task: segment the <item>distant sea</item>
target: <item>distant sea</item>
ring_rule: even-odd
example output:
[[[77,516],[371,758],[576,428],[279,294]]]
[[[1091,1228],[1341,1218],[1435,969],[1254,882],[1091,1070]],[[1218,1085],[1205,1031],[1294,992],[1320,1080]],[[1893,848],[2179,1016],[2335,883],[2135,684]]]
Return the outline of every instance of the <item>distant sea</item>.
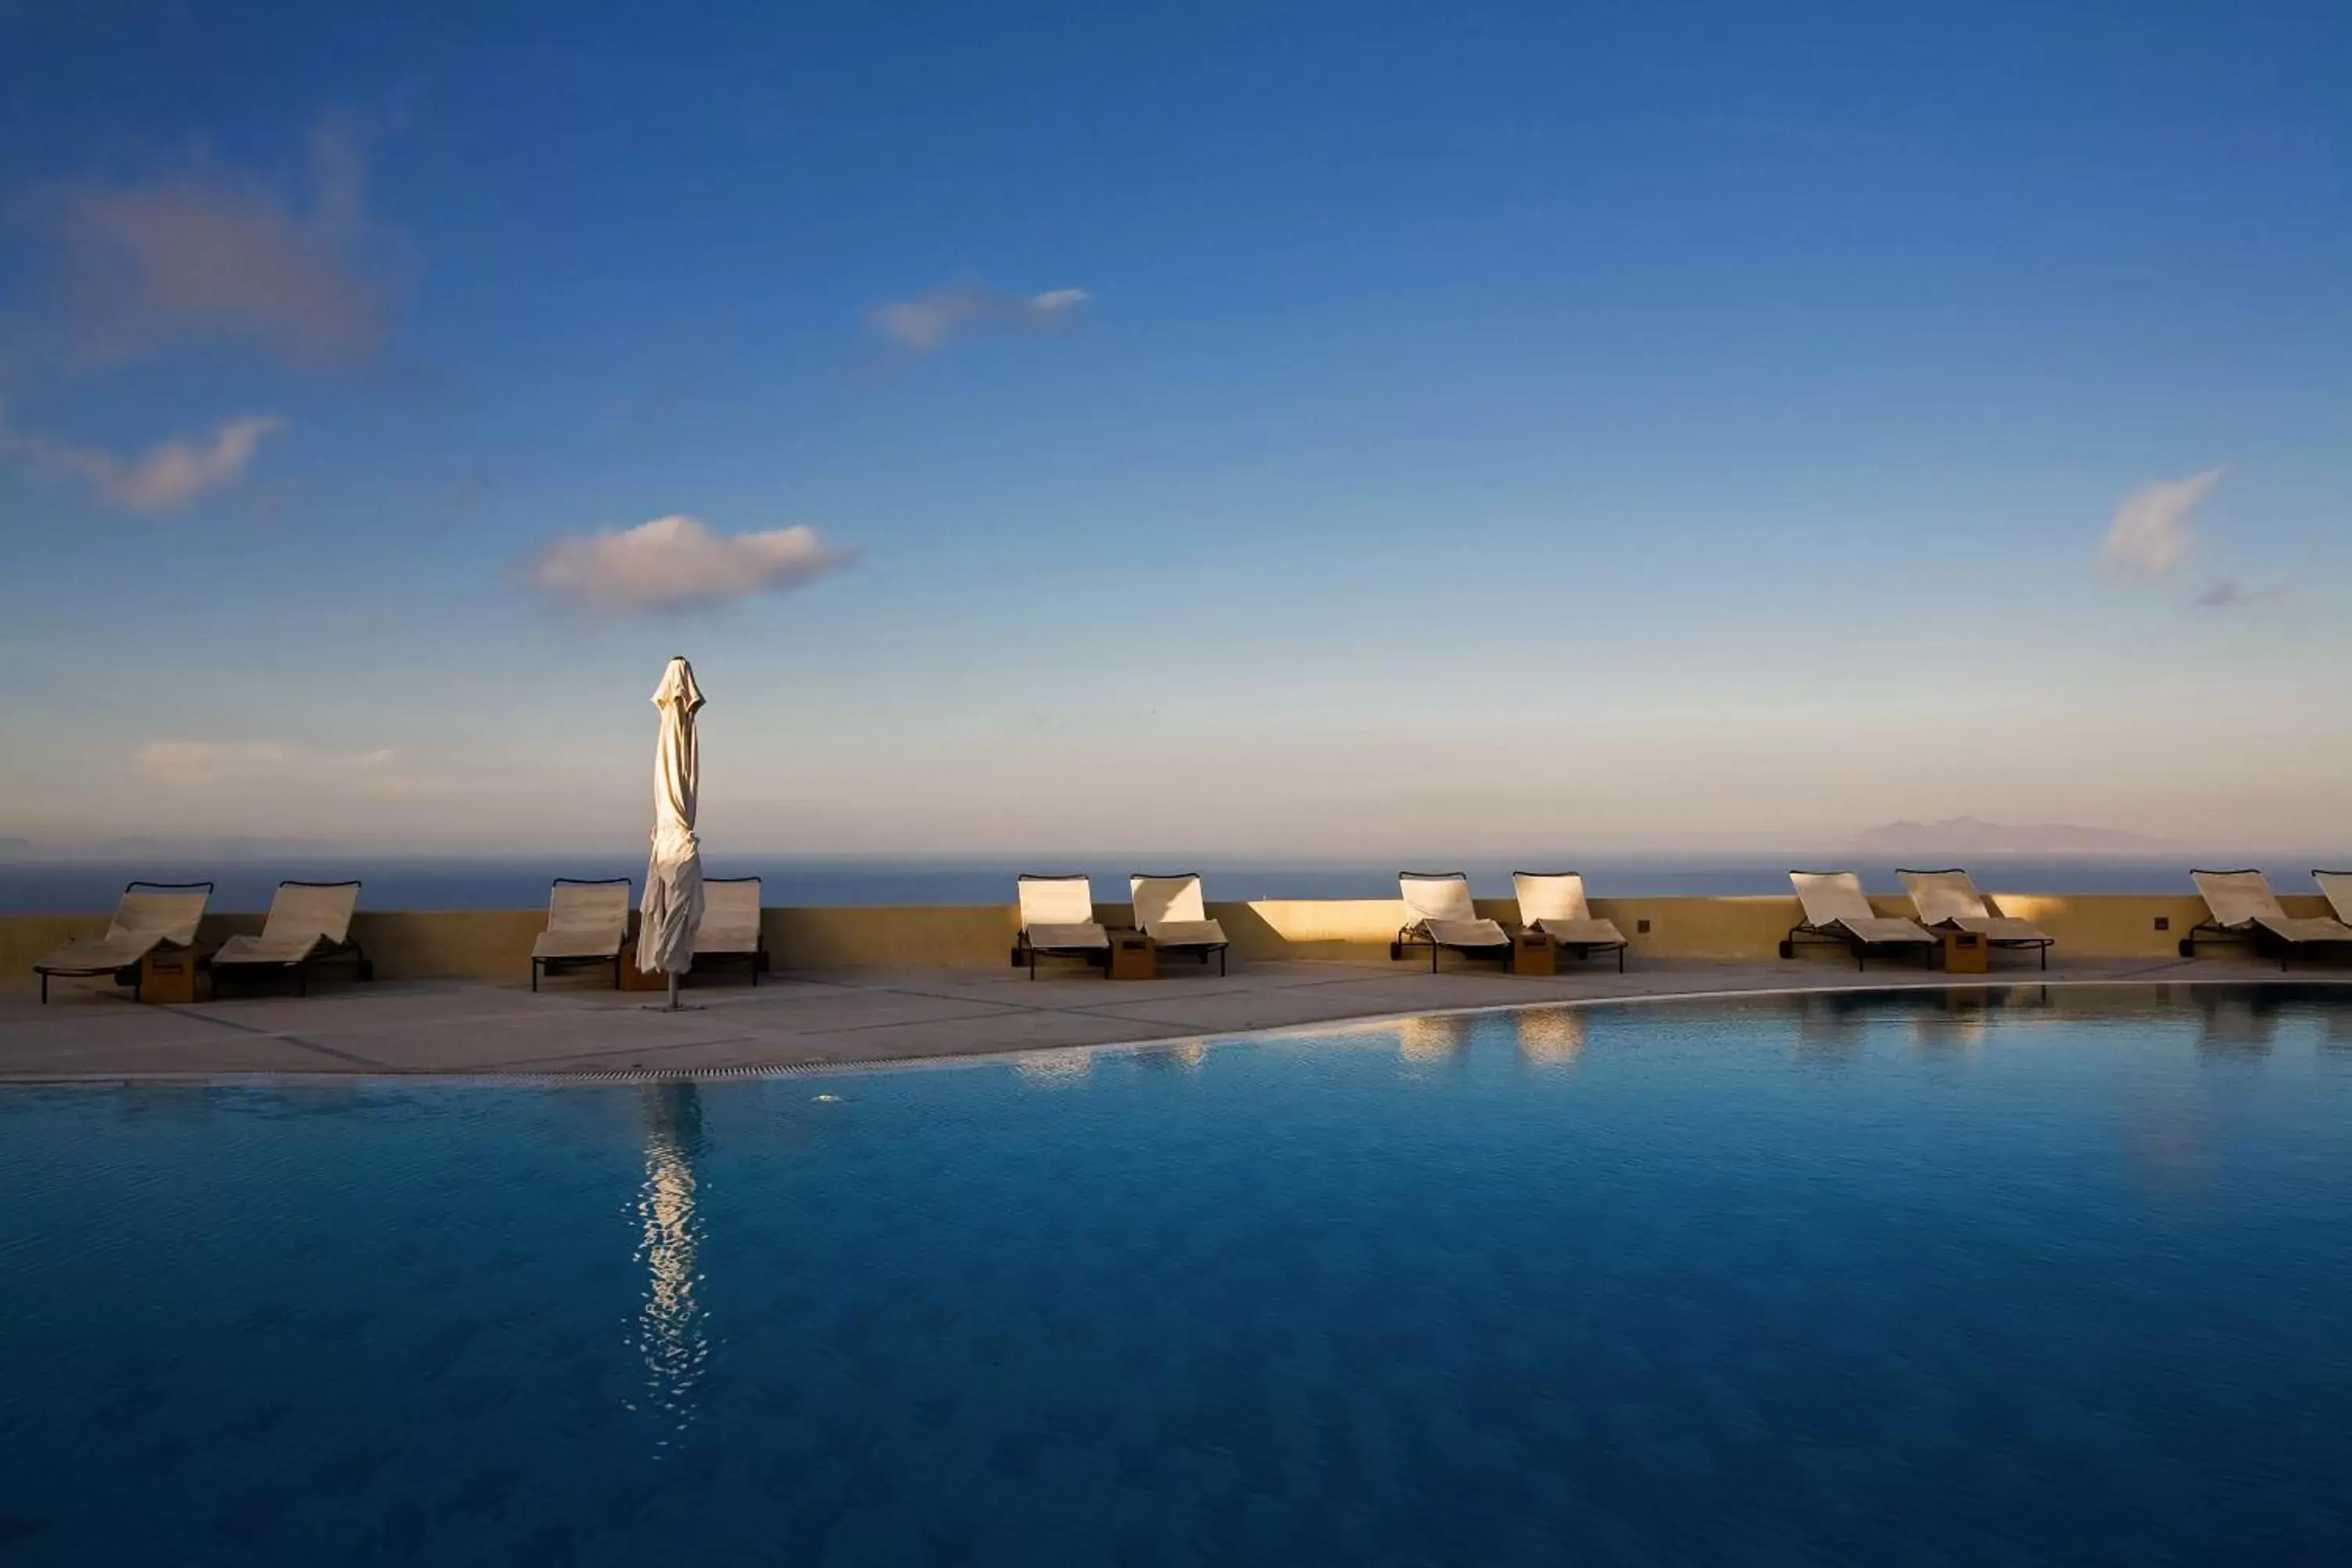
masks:
[[[707,876],[761,876],[766,904],[803,906],[1010,904],[1020,872],[1082,872],[1092,877],[1098,900],[1123,901],[1130,872],[1199,871],[1211,900],[1393,898],[1398,869],[1466,870],[1479,896],[1509,897],[1513,863],[1500,860],[1400,862],[1078,856],[1021,859],[713,857],[705,861]],[[415,910],[543,907],[552,877],[644,877],[644,856],[553,855],[506,858],[336,856],[305,850],[280,858],[166,858],[138,861],[0,859],[0,913],[80,913],[110,910],[128,880],[214,880],[213,909],[231,912],[261,910],[279,879],[362,879],[362,908]],[[1894,864],[1813,852],[1767,858],[1560,857],[1523,858],[1517,869],[1580,869],[1595,897],[1787,894],[1789,868],[1847,867],[1860,872],[1871,891],[1898,893]],[[2309,867],[2332,861],[2308,857],[2168,858],[1976,857],[1969,869],[1989,892],[2188,893],[2189,865],[2262,865],[2281,892],[2310,892]]]

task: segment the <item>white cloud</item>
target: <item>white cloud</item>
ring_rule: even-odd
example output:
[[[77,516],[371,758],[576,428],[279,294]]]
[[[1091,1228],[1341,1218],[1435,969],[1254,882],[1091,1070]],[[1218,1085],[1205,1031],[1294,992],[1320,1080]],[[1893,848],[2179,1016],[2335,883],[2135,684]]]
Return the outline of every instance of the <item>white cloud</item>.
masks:
[[[378,345],[387,330],[386,293],[362,263],[377,235],[364,210],[364,163],[356,144],[343,129],[325,124],[313,133],[304,189],[295,200],[247,176],[205,163],[132,184],[83,184],[57,192],[52,227],[63,251],[80,351],[88,357],[108,362],[184,339],[235,339],[259,342],[292,363],[306,364],[362,360]]]
[[[0,456],[16,457],[79,476],[107,501],[133,511],[164,511],[183,508],[202,493],[236,480],[251,462],[264,438],[284,428],[287,422],[274,416],[249,416],[221,423],[207,441],[173,440],[162,443],[136,458],[126,459],[96,448],[76,447],[42,435],[16,430],[7,424],[5,405],[0,405]]]
[[[2133,491],[2119,503],[2105,538],[2103,557],[2109,569],[2132,576],[2160,577],[2170,572],[2192,550],[2194,511],[2223,476],[2218,467],[2179,480],[2152,483]]]
[[[1067,312],[1076,310],[1093,298],[1087,290],[1076,288],[1065,288],[1045,291],[1030,297],[1024,303],[1024,310],[1033,319],[1041,322],[1048,321]]]
[[[730,535],[715,532],[698,518],[672,514],[631,528],[558,540],[523,565],[522,576],[530,586],[555,597],[606,613],[658,613],[721,605],[761,593],[786,592],[853,563],[857,552],[828,545],[817,531],[805,525]]]
[[[939,289],[909,300],[884,302],[868,312],[874,328],[909,355],[926,354],[971,331],[999,325],[1037,329],[1070,321],[1093,298],[1086,289],[1062,288],[1027,296],[1000,295],[971,285]]]

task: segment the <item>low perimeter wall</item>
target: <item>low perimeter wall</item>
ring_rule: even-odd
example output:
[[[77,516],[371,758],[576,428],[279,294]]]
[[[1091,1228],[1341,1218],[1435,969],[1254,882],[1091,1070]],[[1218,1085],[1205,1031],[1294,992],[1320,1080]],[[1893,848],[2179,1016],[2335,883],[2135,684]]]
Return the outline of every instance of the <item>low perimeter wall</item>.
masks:
[[[761,914],[764,934],[778,967],[799,969],[985,969],[1006,967],[1018,921],[1011,906],[769,908]],[[545,926],[541,910],[361,911],[352,929],[384,978],[525,979],[532,941]],[[1770,958],[1800,911],[1792,897],[1595,899],[1594,913],[1615,921],[1632,942],[1631,962],[1657,958],[1732,961]],[[1208,905],[1233,943],[1231,959],[1383,961],[1403,913],[1397,900],[1272,900]],[[2206,915],[2201,900],[2190,896],[2004,895],[1993,900],[2003,913],[2034,921],[2057,941],[2057,958],[2160,958],[2176,955],[2179,938]],[[104,916],[0,916],[0,976],[22,977],[39,958],[72,938],[103,934]],[[259,915],[217,914],[204,921],[200,944],[213,947],[233,933],[260,930]],[[1507,899],[1476,900],[1481,913],[1516,926],[1517,904]],[[2326,914],[2323,899],[2289,896],[2281,900],[2292,915]],[[1102,903],[1096,915],[1108,925],[1131,924],[1129,906]],[[1906,899],[1874,898],[1879,913],[1908,916]]]

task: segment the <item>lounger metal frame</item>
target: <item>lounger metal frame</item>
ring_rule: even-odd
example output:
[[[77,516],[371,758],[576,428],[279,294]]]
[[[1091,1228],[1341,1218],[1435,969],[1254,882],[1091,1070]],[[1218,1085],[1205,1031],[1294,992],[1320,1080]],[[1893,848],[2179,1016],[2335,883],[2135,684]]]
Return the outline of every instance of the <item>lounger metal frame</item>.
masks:
[[[1523,930],[1540,933],[1549,938],[1557,948],[1574,952],[1580,963],[1584,962],[1592,951],[1615,951],[1618,973],[1624,973],[1626,952],[1630,945],[1630,939],[1621,938],[1615,942],[1597,941],[1564,941],[1543,929],[1540,921],[1526,922],[1522,910]],[[1519,870],[1513,873],[1515,879],[1521,877],[1548,879],[1567,876],[1582,877],[1579,872],[1529,872]]]
[[[2352,941],[2334,940],[2313,942],[2294,942],[2269,930],[2254,920],[2234,926],[2225,926],[2209,919],[2191,927],[2177,944],[2180,957],[2193,959],[2200,934],[2207,942],[2231,942],[2242,943],[2256,955],[2263,955],[2267,948],[2275,947],[2282,973],[2288,969],[2291,958],[2305,948],[2320,950],[2352,945]],[[2200,868],[2192,869],[2191,876],[2232,876],[2252,875],[2267,879],[2258,867],[2227,870]]]
[[[1507,971],[1511,961],[1512,944],[1507,938],[1500,944],[1465,944],[1440,942],[1409,924],[1401,929],[1391,943],[1390,957],[1391,962],[1402,961],[1407,947],[1427,946],[1431,952],[1431,973],[1439,973],[1439,953],[1441,950],[1455,951],[1465,957],[1496,956]],[[1398,878],[1441,881],[1462,880],[1467,886],[1467,878],[1459,873],[1429,873],[1401,871]]]
[[[1867,958],[1872,949],[1885,949],[1899,952],[1916,947],[1924,955],[1940,952],[1941,942],[1869,942],[1838,922],[1826,926],[1818,926],[1801,919],[1780,942],[1778,952],[1782,960],[1793,959],[1797,944],[1844,946],[1856,959],[1858,971],[1866,971]],[[1791,870],[1790,876],[1833,877],[1843,873],[1835,871],[1811,871],[1800,868]]]
[[[617,991],[623,988],[622,964],[628,944],[625,921],[620,947],[611,956],[559,956],[543,958],[534,955],[530,962],[530,990],[536,994],[541,977],[609,963],[612,973],[612,988]],[[633,877],[624,877],[599,879],[554,878],[551,886],[609,886],[616,884],[634,888]]]
[[[1227,974],[1227,952],[1230,942],[1211,942],[1161,943],[1154,937],[1157,952],[1195,952],[1204,969],[1212,952],[1217,956],[1221,978]],[[1156,880],[1171,880],[1190,879],[1197,882],[1202,880],[1202,873],[1135,873],[1132,877]],[[1148,929],[1142,927],[1139,912],[1136,917],[1138,929],[1150,935]]]
[[[749,969],[751,987],[758,987],[761,975],[771,969],[771,957],[765,943],[764,930],[756,931],[754,948],[751,950],[706,953],[698,951],[693,955],[693,967],[700,971],[709,963],[744,963]],[[761,882],[762,879],[757,876],[725,878],[704,878],[705,886],[716,883],[734,884]]]
[[[1077,957],[1089,965],[1100,967],[1107,980],[1111,973],[1109,947],[1039,947],[1030,942],[1025,923],[1017,933],[1011,953],[1011,967],[1026,967],[1032,983],[1036,978],[1036,962],[1039,956]],[[1058,874],[1024,874],[1018,875],[1017,882],[1090,881],[1087,873]]]
[[[37,963],[33,966],[40,978],[39,994],[41,1005],[47,1005],[49,982],[51,976],[84,978],[112,974],[118,984],[130,984],[134,1002],[141,999],[141,963],[135,961],[132,964],[95,967],[52,968]],[[210,880],[176,884],[134,879],[125,885],[124,895],[142,889],[162,892],[189,892],[201,889],[209,897],[215,888]],[[188,950],[177,944],[159,942],[156,946],[176,952]]]
[[[2048,965],[2048,952],[2055,940],[2045,935],[2038,937],[2000,937],[1980,932],[1990,949],[2037,949],[2041,969],[2046,972]],[[1965,868],[1897,868],[1896,876],[1969,875]],[[1928,925],[1923,920],[1920,923],[1932,932],[1948,929],[1964,931],[1966,928],[1952,921],[1937,925]]]
[[[367,958],[360,943],[347,934],[342,941],[320,946],[317,944],[301,959],[291,964],[264,962],[222,965],[215,959],[207,965],[215,1001],[222,996],[224,971],[251,970],[259,973],[291,969],[295,974],[298,995],[307,997],[308,973],[314,962],[349,958],[353,961],[355,980],[371,983],[374,977],[373,963]],[[280,881],[279,887],[329,888],[361,887],[358,880],[312,881],[290,879]]]

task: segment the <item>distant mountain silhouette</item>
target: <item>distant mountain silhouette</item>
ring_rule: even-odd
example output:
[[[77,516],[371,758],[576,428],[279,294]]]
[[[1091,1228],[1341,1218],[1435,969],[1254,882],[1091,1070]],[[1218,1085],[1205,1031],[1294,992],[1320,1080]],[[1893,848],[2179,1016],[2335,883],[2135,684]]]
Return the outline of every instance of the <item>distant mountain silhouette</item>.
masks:
[[[2168,841],[2113,829],[2069,825],[2001,825],[1965,816],[1932,823],[1904,821],[1872,827],[1856,836],[1847,847],[1855,852],[1881,858],[1957,857],[1969,855],[2125,856],[2162,853],[2173,847]]]

